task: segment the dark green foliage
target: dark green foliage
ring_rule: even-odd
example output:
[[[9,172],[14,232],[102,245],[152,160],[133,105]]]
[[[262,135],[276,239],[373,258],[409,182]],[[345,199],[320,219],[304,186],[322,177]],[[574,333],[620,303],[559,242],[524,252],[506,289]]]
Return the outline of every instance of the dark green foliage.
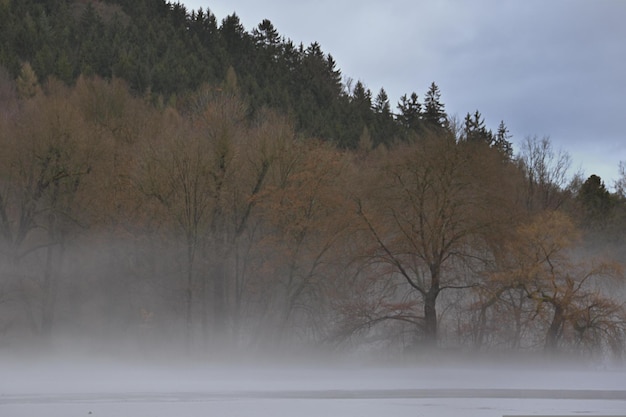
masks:
[[[491,146],[495,140],[492,132],[486,128],[484,120],[477,109],[473,115],[467,114],[464,120],[464,137],[467,142],[482,143]]]
[[[406,94],[401,97],[397,107],[400,113],[397,116],[397,120],[404,129],[411,131],[417,132],[421,129],[423,115],[422,112],[422,105],[419,103],[417,94],[414,91],[408,99]]]
[[[373,145],[390,145],[399,141],[411,140],[430,131],[437,133],[448,130],[448,119],[439,89],[433,81],[421,105],[416,93],[401,98],[397,115],[392,112],[389,98],[383,88],[375,98],[362,82],[357,82],[353,89],[343,83],[341,72],[332,56],[323,52],[321,45],[315,42],[308,46],[295,44],[282,36],[269,19],[265,19],[248,33],[235,12],[219,22],[209,9],[188,10],[181,3],[162,0],[65,0],[52,2],[26,0],[0,2],[0,64],[16,79],[23,63],[29,62],[41,83],[51,76],[71,85],[81,75],[124,79],[135,94],[144,95],[155,103],[181,103],[203,85],[222,86],[229,70],[236,75],[238,93],[245,99],[251,120],[265,107],[287,114],[302,134],[332,142],[341,148],[356,149],[364,129],[370,133]]]
[[[473,114],[467,113],[464,120],[463,129],[460,139],[471,143],[482,144],[497,150],[502,156],[503,160],[507,161],[511,161],[513,157],[513,151],[512,144],[509,140],[511,136],[503,120],[500,123],[495,136],[492,131],[486,127],[484,119],[478,109]]]
[[[606,188],[604,183],[598,175],[591,175],[582,185],[578,193],[577,198],[582,207],[583,215],[583,222],[585,227],[593,229],[600,227],[606,224],[610,216],[611,211],[614,205],[614,201],[610,193]]]
[[[373,110],[374,108],[375,113],[381,115],[385,117],[390,117],[391,113],[388,95],[382,87],[378,94],[374,103]]]
[[[504,122],[505,121],[501,121],[498,127],[492,146],[498,150],[503,156],[507,160],[511,160],[513,156],[513,150],[512,143],[508,140],[512,137],[509,133],[509,131]]]
[[[388,96],[384,88],[381,88],[373,104],[374,118],[372,129],[373,142],[374,146],[381,144],[390,145],[396,136],[396,124],[392,115]]]
[[[439,131],[448,129],[448,118],[445,110],[445,106],[441,101],[441,93],[438,86],[433,81],[425,96],[423,120],[426,127],[435,131]]]
[[[345,99],[344,105],[342,109],[344,113],[344,123],[348,132],[345,138],[339,145],[345,148],[357,148],[359,140],[364,130],[367,129],[369,135],[370,128],[374,120],[374,114],[372,110],[372,96],[371,91],[360,81],[358,80]]]
[[[0,55],[0,63],[16,76],[22,62],[30,62],[41,81],[53,76],[69,84],[73,83],[80,74],[95,75],[108,79],[115,77],[125,78],[136,92],[141,93],[148,91],[168,97],[195,89],[204,81],[216,82],[222,78],[226,67],[217,43],[209,40],[216,35],[215,18],[208,12],[195,12],[190,15],[184,6],[159,0],[127,1],[107,1],[11,2],[0,6],[0,12],[3,43]]]

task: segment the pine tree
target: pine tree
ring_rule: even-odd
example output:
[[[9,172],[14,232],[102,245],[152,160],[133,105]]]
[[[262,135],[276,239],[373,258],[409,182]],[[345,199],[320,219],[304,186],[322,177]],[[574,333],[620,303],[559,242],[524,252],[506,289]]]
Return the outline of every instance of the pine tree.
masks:
[[[269,48],[276,47],[280,42],[280,36],[278,32],[273,25],[270,20],[264,19],[252,32],[252,36],[257,46],[265,48]]]
[[[390,106],[388,96],[384,88],[381,88],[375,100],[373,107],[374,112],[383,116],[390,116],[391,114]]]
[[[611,196],[604,183],[600,177],[596,175],[592,175],[582,184],[577,197],[582,207],[584,214],[584,223],[587,228],[596,228],[605,225],[613,204]]]
[[[365,88],[364,84],[360,81],[357,81],[350,97],[350,102],[354,109],[358,120],[357,123],[366,124],[371,120],[372,114],[372,98],[371,91]]]
[[[223,21],[219,29],[222,39],[225,41],[227,49],[234,58],[242,58],[242,55],[248,53],[248,42],[250,38],[239,18],[234,12],[233,14],[226,17]]]
[[[509,132],[504,122],[505,121],[501,121],[498,127],[492,147],[496,148],[504,157],[508,160],[512,159],[513,155],[513,150],[512,143],[508,140],[512,137]]]
[[[329,85],[334,92],[337,97],[342,95],[342,91],[343,87],[342,82],[342,75],[341,71],[337,66],[337,64],[331,54],[328,54],[326,58],[326,70],[329,81]]]
[[[383,144],[390,145],[394,140],[396,129],[396,125],[391,112],[388,96],[384,88],[381,88],[374,102],[372,109],[374,113],[374,121],[372,125],[372,134],[375,145]]]
[[[397,106],[399,113],[396,118],[400,125],[406,129],[416,131],[419,129],[422,116],[422,106],[419,102],[417,93],[413,92],[409,99],[406,94],[401,97]]]
[[[448,118],[445,110],[445,106],[441,101],[441,94],[438,86],[433,81],[425,96],[424,105],[424,113],[423,117],[427,127],[436,130],[448,128]]]
[[[490,146],[494,143],[494,137],[492,132],[486,128],[484,120],[480,112],[477,109],[473,115],[467,114],[464,120],[464,139],[469,142],[480,143],[484,143]]]

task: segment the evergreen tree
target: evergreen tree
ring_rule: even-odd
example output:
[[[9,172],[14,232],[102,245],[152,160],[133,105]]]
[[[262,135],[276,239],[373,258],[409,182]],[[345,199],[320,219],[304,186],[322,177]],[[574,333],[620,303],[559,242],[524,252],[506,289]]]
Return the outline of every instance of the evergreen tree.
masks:
[[[492,146],[498,150],[507,160],[511,160],[513,156],[513,149],[512,144],[509,139],[512,137],[509,133],[508,129],[502,120],[499,125],[495,136],[494,141]]]
[[[358,115],[362,122],[366,122],[370,120],[371,111],[372,105],[372,92],[368,89],[366,89],[364,84],[360,81],[357,81],[352,92],[352,97],[350,98],[350,102],[356,109]]]
[[[342,74],[340,69],[338,67],[336,62],[331,54],[328,54],[326,58],[326,74],[328,78],[329,87],[332,90],[336,97],[342,96],[343,94]]]
[[[433,81],[425,96],[424,103],[424,111],[423,118],[427,127],[435,130],[448,129],[448,117],[445,111],[445,106],[441,101],[441,94],[438,86]]]
[[[613,204],[612,198],[604,183],[600,177],[596,175],[591,175],[582,185],[578,193],[577,197],[583,209],[583,221],[586,228],[597,228],[605,225],[610,214]]]
[[[395,123],[391,111],[388,96],[384,88],[381,88],[374,102],[372,110],[374,111],[373,135],[374,143],[375,145],[382,144],[388,145],[393,142],[395,134]]]
[[[234,13],[224,18],[220,27],[219,32],[232,59],[236,63],[242,63],[246,55],[250,52],[249,44],[250,38],[236,13]]]
[[[352,109],[353,116],[351,121],[358,130],[357,135],[361,133],[362,128],[368,126],[373,121],[372,102],[372,98],[371,91],[365,87],[365,86],[361,81],[357,81],[350,97],[350,105]]]
[[[365,88],[364,84],[360,81],[357,81],[353,90],[352,95],[352,102],[357,105],[360,109],[371,108],[371,91]]]
[[[396,118],[402,127],[408,130],[417,131],[420,127],[422,115],[422,105],[419,103],[417,94],[414,91],[408,99],[406,94],[401,97],[397,106],[399,113]]]
[[[278,32],[269,19],[264,19],[252,32],[252,36],[254,40],[256,45],[262,48],[273,48],[277,46],[280,42],[280,36]]]
[[[480,112],[477,109],[473,115],[467,114],[464,120],[464,129],[463,134],[464,138],[467,142],[484,143],[490,146],[494,143],[494,137],[492,132],[486,128],[484,120]]]
[[[388,95],[384,89],[385,88],[381,88],[375,100],[373,107],[374,112],[381,115],[385,117],[390,117],[391,113]]]

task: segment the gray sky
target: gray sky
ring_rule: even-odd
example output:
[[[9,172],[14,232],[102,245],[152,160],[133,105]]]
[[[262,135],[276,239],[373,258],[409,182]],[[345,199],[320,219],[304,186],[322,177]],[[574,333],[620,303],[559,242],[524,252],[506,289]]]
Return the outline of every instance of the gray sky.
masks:
[[[433,80],[439,85],[448,114],[463,118],[467,112],[480,111],[493,131],[503,119],[512,133],[516,153],[520,150],[520,142],[527,136],[549,136],[555,148],[568,152],[573,158],[572,172],[581,169],[585,175],[598,174],[610,188],[618,175],[619,161],[626,161],[626,52],[626,1],[618,0],[429,0],[332,0],[303,1],[291,0],[183,0],[188,9],[209,8],[219,21],[235,11],[248,32],[266,18],[270,20],[281,35],[305,46],[316,40],[324,52],[333,55],[344,76],[361,81],[376,95],[381,86],[386,89],[393,108],[401,95],[417,92],[421,100]]]

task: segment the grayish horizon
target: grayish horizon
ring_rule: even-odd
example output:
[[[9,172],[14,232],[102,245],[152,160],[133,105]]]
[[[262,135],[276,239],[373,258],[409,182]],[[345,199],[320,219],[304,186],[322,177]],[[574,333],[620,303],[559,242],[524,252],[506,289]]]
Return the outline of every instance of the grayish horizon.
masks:
[[[304,46],[317,40],[324,52],[333,56],[346,79],[360,80],[376,95],[382,86],[387,91],[393,109],[401,96],[416,91],[421,101],[432,80],[439,85],[448,115],[463,119],[466,113],[479,110],[493,131],[503,119],[510,130],[516,154],[526,136],[549,136],[555,149],[562,149],[572,156],[573,162],[570,175],[582,169],[585,178],[592,174],[599,175],[610,189],[618,177],[619,161],[626,161],[626,142],[621,120],[626,110],[626,27],[626,2],[614,0],[595,0],[513,1],[481,0],[466,2],[460,0],[420,1],[393,0],[385,3],[372,1],[294,2],[279,0],[260,2],[249,0],[184,0],[187,10],[209,9],[220,23],[228,15],[236,12],[248,33],[267,17],[282,36]]]

